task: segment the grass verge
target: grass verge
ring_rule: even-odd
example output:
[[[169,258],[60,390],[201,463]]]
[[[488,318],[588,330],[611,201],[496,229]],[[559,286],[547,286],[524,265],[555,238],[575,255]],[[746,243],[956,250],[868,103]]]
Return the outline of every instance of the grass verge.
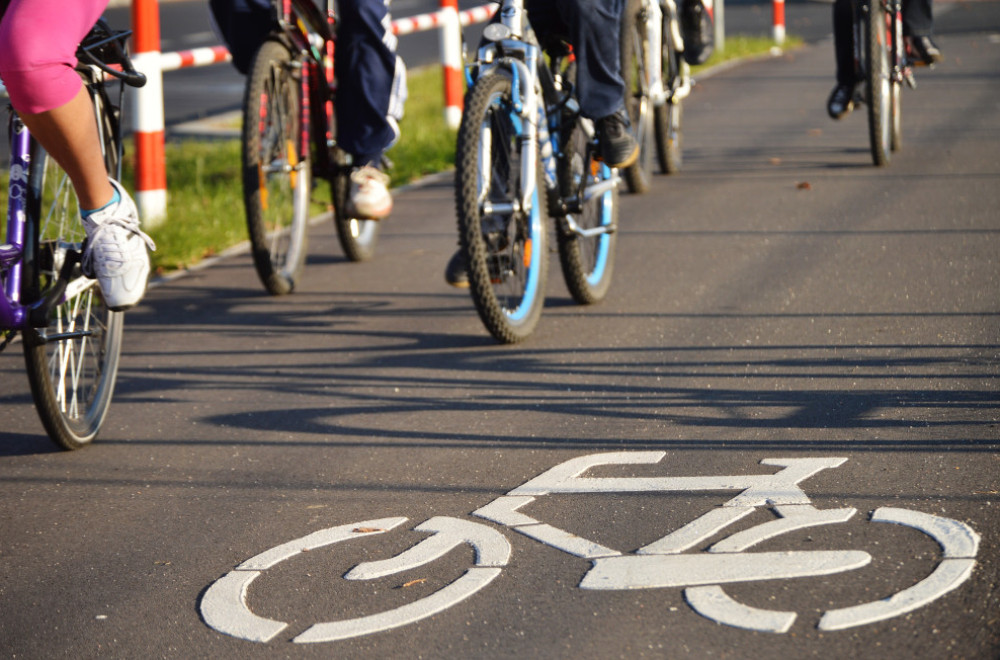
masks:
[[[208,140],[187,139],[180,141],[170,141],[166,146],[166,162],[168,186],[167,222],[150,232],[157,244],[157,250],[152,256],[154,270],[160,274],[189,267],[245,240],[247,235],[243,211],[240,169],[240,148],[238,140]],[[416,180],[425,175],[450,169],[454,163],[455,132],[447,127],[443,114],[443,90],[442,76],[438,67],[429,67],[409,72],[409,93],[400,141],[389,151],[388,156],[393,162],[392,185],[396,187]],[[694,75],[728,60],[755,56],[770,52],[774,42],[768,37],[727,37],[725,53],[715,53],[706,64],[693,68]],[[328,207],[330,198],[328,188],[318,185],[313,192],[315,211],[319,212]],[[134,153],[130,149],[125,164],[125,181],[133,181]],[[785,45],[786,49],[801,45],[801,40],[789,36]]]

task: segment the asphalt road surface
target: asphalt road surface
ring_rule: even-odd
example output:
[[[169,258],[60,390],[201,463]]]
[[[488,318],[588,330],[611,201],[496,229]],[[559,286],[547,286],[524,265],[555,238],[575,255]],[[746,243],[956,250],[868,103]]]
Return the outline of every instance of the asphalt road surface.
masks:
[[[342,257],[329,222],[316,227],[302,290],[281,299],[265,295],[244,253],[157,285],[128,319],[117,395],[101,439],[78,453],[56,451],[37,422],[16,344],[0,356],[0,656],[15,658],[523,658],[997,658],[1000,653],[1000,441],[998,435],[1000,348],[1000,2],[966,2],[941,11],[937,30],[946,61],[917,73],[918,88],[903,93],[904,144],[888,168],[872,167],[863,111],[833,123],[823,107],[834,77],[830,42],[739,65],[702,80],[685,104],[685,169],[641,196],[623,196],[617,266],[609,298],[592,308],[573,305],[554,262],[543,321],[528,342],[497,346],[481,326],[467,293],[447,287],[441,273],[455,246],[452,187],[447,175],[399,193],[373,261],[354,265]]]

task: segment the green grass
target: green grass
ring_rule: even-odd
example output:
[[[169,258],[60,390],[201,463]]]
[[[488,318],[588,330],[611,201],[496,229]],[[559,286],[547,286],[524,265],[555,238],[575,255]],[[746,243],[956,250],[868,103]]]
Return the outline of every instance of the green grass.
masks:
[[[202,140],[190,139],[166,144],[166,166],[168,186],[167,222],[149,232],[158,245],[152,256],[154,269],[160,273],[186,268],[245,240],[247,236],[243,209],[240,168],[240,149],[238,140]],[[425,175],[450,169],[454,164],[455,132],[447,127],[443,113],[443,85],[440,67],[428,67],[410,72],[406,115],[401,123],[402,139],[387,153],[394,165],[391,174],[393,187],[411,182]],[[727,37],[724,53],[715,53],[706,64],[693,68],[693,74],[727,60],[759,55],[772,49],[773,41],[767,37]],[[316,186],[313,193],[314,211],[318,213],[328,207],[330,198],[328,186]],[[127,158],[125,181],[133,181],[131,158]],[[801,40],[789,36],[784,48],[791,48],[801,44]]]

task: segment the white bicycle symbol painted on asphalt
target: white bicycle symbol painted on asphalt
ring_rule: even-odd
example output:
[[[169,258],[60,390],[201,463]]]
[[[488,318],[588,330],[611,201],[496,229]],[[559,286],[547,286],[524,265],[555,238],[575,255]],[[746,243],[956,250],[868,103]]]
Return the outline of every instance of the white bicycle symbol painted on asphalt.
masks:
[[[852,550],[769,552],[746,552],[759,543],[796,530],[846,522],[856,513],[856,508],[816,509],[798,484],[822,470],[841,466],[847,458],[771,458],[761,464],[783,468],[775,474],[683,477],[586,477],[586,472],[597,466],[656,464],[666,452],[615,452],[589,455],[565,461],[472,513],[476,516],[501,525],[574,556],[592,560],[592,566],[577,586],[590,590],[681,588],[691,609],[719,623],[756,631],[783,633],[789,631],[798,613],[749,607],[726,595],[722,584],[820,576],[861,568],[873,560],[869,552]],[[426,565],[464,543],[475,548],[475,564],[460,577],[427,597],[386,612],[345,620],[316,623],[291,640],[298,643],[326,642],[372,634],[412,623],[452,607],[489,584],[508,563],[512,549],[506,537],[491,526],[451,517],[434,517],[412,529],[432,534],[391,559],[360,563],[343,576],[349,580],[376,579]],[[519,511],[538,497],[553,494],[740,491],[733,499],[630,554],[617,551],[537,520]],[[871,522],[905,525],[923,532],[939,544],[943,554],[935,569],[921,581],[885,599],[823,612],[818,629],[832,631],[878,622],[922,607],[959,586],[972,575],[980,537],[970,526],[956,520],[905,509],[883,507],[872,512]],[[272,548],[240,564],[205,590],[200,609],[206,624],[220,632],[254,642],[269,642],[289,624],[254,615],[246,602],[250,585],[265,570],[304,551],[390,531],[407,520],[399,517],[365,521],[329,528]],[[726,536],[699,554],[684,554],[760,507],[771,507],[778,518]]]

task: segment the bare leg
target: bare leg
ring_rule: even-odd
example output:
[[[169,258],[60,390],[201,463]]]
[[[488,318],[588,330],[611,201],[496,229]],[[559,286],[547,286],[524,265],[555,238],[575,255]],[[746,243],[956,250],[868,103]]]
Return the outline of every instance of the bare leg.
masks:
[[[112,200],[114,191],[108,179],[99,139],[94,112],[86,87],[82,87],[76,96],[68,103],[52,110],[40,113],[19,115],[31,133],[68,174],[77,194],[81,209],[90,210],[99,208]]]

